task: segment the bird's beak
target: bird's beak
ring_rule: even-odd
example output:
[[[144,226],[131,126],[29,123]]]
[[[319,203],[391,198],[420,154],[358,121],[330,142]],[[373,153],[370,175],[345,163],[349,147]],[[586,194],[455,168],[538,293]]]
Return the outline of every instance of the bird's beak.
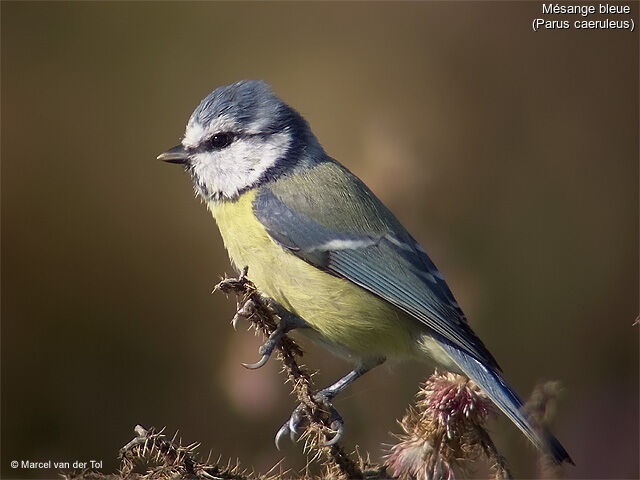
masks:
[[[188,163],[189,158],[188,154],[182,145],[180,144],[159,155],[158,155],[157,159],[170,163],[180,164],[184,164]]]

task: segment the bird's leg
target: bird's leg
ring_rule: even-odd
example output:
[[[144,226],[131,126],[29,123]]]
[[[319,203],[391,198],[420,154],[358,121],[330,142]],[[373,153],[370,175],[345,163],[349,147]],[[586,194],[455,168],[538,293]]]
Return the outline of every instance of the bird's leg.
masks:
[[[358,378],[379,364],[383,363],[384,359],[376,358],[359,364],[356,368],[330,386],[321,390],[314,396],[314,400],[324,406],[330,415],[331,423],[331,429],[336,432],[332,439],[326,442],[323,446],[330,446],[336,444],[340,439],[344,432],[344,422],[342,418],[331,402],[336,395],[345,389]],[[295,440],[295,436],[301,423],[304,410],[304,405],[300,404],[293,412],[290,417],[282,426],[277,433],[275,439],[276,446],[279,450],[279,445],[282,438],[286,436],[290,436],[291,440]]]
[[[287,332],[297,328],[303,328],[309,326],[301,318],[287,311],[274,302],[270,302],[270,306],[276,311],[280,319],[277,328],[271,334],[264,344],[260,346],[258,351],[261,356],[260,360],[252,364],[242,364],[245,368],[252,369],[257,369],[265,365],[276,347]],[[242,307],[245,308],[246,304]]]

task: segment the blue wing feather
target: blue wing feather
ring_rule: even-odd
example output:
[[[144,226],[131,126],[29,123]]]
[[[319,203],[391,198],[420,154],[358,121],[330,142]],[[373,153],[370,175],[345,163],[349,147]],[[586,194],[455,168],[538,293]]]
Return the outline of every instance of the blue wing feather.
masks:
[[[434,332],[458,346],[479,360],[499,371],[497,362],[470,328],[448,287],[427,255],[415,245],[400,241],[393,231],[373,235],[332,231],[305,215],[295,212],[267,188],[263,188],[254,201],[254,212],[271,237],[282,246],[309,263],[333,275],[344,278],[371,292],[418,319]],[[402,231],[403,236],[409,235]]]
[[[558,440],[546,431],[539,432],[521,411],[522,401],[504,379],[498,364],[469,326],[455,299],[433,263],[406,231],[397,232],[390,229],[370,236],[359,232],[338,232],[324,226],[315,219],[291,209],[267,187],[263,187],[254,200],[254,213],[274,241],[308,263],[330,274],[346,279],[380,297],[422,322],[433,332],[433,337],[465,373],[484,390],[492,400],[536,446],[549,452],[556,462],[572,461]]]

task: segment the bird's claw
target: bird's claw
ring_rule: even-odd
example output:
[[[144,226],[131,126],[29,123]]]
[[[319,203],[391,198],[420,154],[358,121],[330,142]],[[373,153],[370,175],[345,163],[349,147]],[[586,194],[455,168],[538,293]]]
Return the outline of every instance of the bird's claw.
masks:
[[[241,363],[246,369],[256,369],[260,368],[266,364],[274,350],[276,346],[279,342],[284,334],[277,328],[271,335],[267,341],[260,347],[258,351],[262,356],[259,361],[252,364]]]
[[[236,330],[239,319],[247,319],[256,313],[256,304],[252,299],[248,299],[244,304],[238,306],[238,309],[232,320],[232,325],[235,331]],[[242,363],[243,366],[248,369],[258,369],[266,364],[275,346],[275,343],[271,342],[271,338],[260,347],[259,352],[262,356],[259,361],[250,364]]]
[[[251,370],[258,369],[265,365],[270,357],[270,353],[268,354],[263,354],[260,360],[254,363],[249,364],[245,363],[242,363],[242,366],[246,368]]]
[[[301,425],[302,421],[302,412],[303,406],[301,403],[292,413],[289,419],[281,426],[276,435],[275,440],[276,449],[280,450],[280,444],[283,437],[289,436],[292,442],[295,442],[295,438]]]
[[[258,351],[262,356],[258,362],[251,364],[242,364],[245,368],[252,369],[257,369],[265,365],[276,347],[279,343],[286,332],[290,330],[291,326],[282,321],[278,326],[271,334],[264,344],[260,346]]]
[[[234,330],[237,330],[237,324],[240,319],[248,319],[254,314],[256,310],[256,306],[254,300],[248,299],[243,305],[239,307],[231,322]]]
[[[337,444],[341,439],[344,433],[344,423],[342,418],[334,420],[331,424],[331,428],[335,433],[333,437],[320,445],[321,447],[324,446],[329,447]]]
[[[331,397],[322,394],[322,392],[320,393],[321,397],[320,398],[328,410],[330,415],[331,422],[330,427],[335,433],[331,439],[324,442],[320,445],[321,447],[334,445],[338,443],[342,437],[344,433],[344,422],[341,416],[335,408],[330,401]]]
[[[281,450],[280,445],[282,439],[286,436],[290,435],[290,430],[287,422],[286,421],[278,431],[275,437],[275,445],[277,450]]]
[[[319,445],[321,447],[329,447],[338,443],[342,437],[344,432],[344,422],[341,416],[330,401],[331,397],[324,392],[320,392],[313,397],[315,401],[322,404],[329,412],[331,421],[330,427],[335,433],[331,439],[324,442]],[[281,440],[288,435],[293,442],[302,423],[303,406],[301,403],[293,412],[290,417],[281,427],[276,434],[275,441],[276,448],[280,451],[280,446]]]

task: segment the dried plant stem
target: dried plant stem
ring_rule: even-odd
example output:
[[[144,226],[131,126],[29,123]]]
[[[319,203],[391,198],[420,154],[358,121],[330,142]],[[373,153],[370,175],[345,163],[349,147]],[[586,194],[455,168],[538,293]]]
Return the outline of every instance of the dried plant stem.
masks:
[[[196,442],[183,446],[181,440],[177,438],[177,433],[170,439],[163,433],[164,429],[158,430],[137,425],[134,429],[136,436],[119,450],[120,468],[116,474],[103,474],[99,472],[88,470],[77,472],[65,472],[60,475],[65,480],[171,480],[183,479],[196,480],[250,480],[257,478],[252,474],[242,470],[238,462],[233,463],[229,460],[226,464],[220,463],[220,458],[210,465],[210,457],[204,462],[199,461],[196,452],[200,444]],[[261,480],[274,480],[283,478],[282,471],[277,475],[270,474],[280,465],[276,465],[271,472],[260,476]],[[135,471],[137,467],[143,467],[143,472]]]
[[[301,349],[289,336],[284,336],[276,347],[278,358],[282,361],[287,382],[291,383],[293,392],[303,406],[302,411],[309,421],[309,425],[301,437],[305,442],[305,449],[306,453],[315,452],[311,459],[312,461],[321,458],[321,463],[326,466],[329,476],[356,479],[365,478],[359,462],[354,461],[339,443],[329,446],[322,445],[331,437],[331,417],[322,404],[315,399],[312,381],[310,372],[297,361],[297,357],[303,354]],[[249,301],[253,302],[254,307],[253,312],[248,318],[255,327],[259,331],[267,338],[276,330],[279,319],[277,313],[259,293],[254,285],[247,278],[247,270],[246,266],[240,277],[224,279],[214,287],[214,292],[218,290],[228,294],[233,293],[239,297],[238,310]]]
[[[371,464],[368,454],[363,457],[357,450],[349,455],[339,443],[329,446],[324,443],[334,435],[330,427],[332,419],[324,404],[316,400],[310,373],[298,360],[304,353],[292,339],[284,334],[274,349],[283,366],[283,371],[301,405],[301,412],[309,423],[300,437],[309,461],[297,479],[360,479],[455,480],[454,467],[463,471],[482,457],[488,462],[492,477],[496,479],[512,479],[507,463],[483,426],[494,408],[489,398],[475,383],[463,376],[436,370],[420,388],[416,400],[399,423],[403,431],[389,451],[383,465]],[[266,474],[248,473],[240,469],[239,462],[201,462],[196,454],[198,443],[183,446],[176,433],[171,440],[160,431],[138,425],[135,429],[136,436],[120,450],[121,465],[117,473],[108,475],[89,470],[61,474],[65,480],[159,480],[178,479],[201,480],[280,480],[292,477],[277,464]],[[248,278],[246,267],[240,277],[223,279],[213,290],[237,295],[237,310],[233,320],[234,325],[239,318],[247,318],[253,327],[267,338],[277,329],[280,319],[275,308],[258,291]],[[545,425],[550,415],[549,405],[558,393],[559,385],[550,381],[535,390],[524,409],[537,424]],[[560,468],[541,463],[541,473],[544,478],[558,477]],[[314,476],[309,469],[312,462],[318,462],[323,468],[321,476]],[[135,470],[141,465],[147,469],[142,473]]]

